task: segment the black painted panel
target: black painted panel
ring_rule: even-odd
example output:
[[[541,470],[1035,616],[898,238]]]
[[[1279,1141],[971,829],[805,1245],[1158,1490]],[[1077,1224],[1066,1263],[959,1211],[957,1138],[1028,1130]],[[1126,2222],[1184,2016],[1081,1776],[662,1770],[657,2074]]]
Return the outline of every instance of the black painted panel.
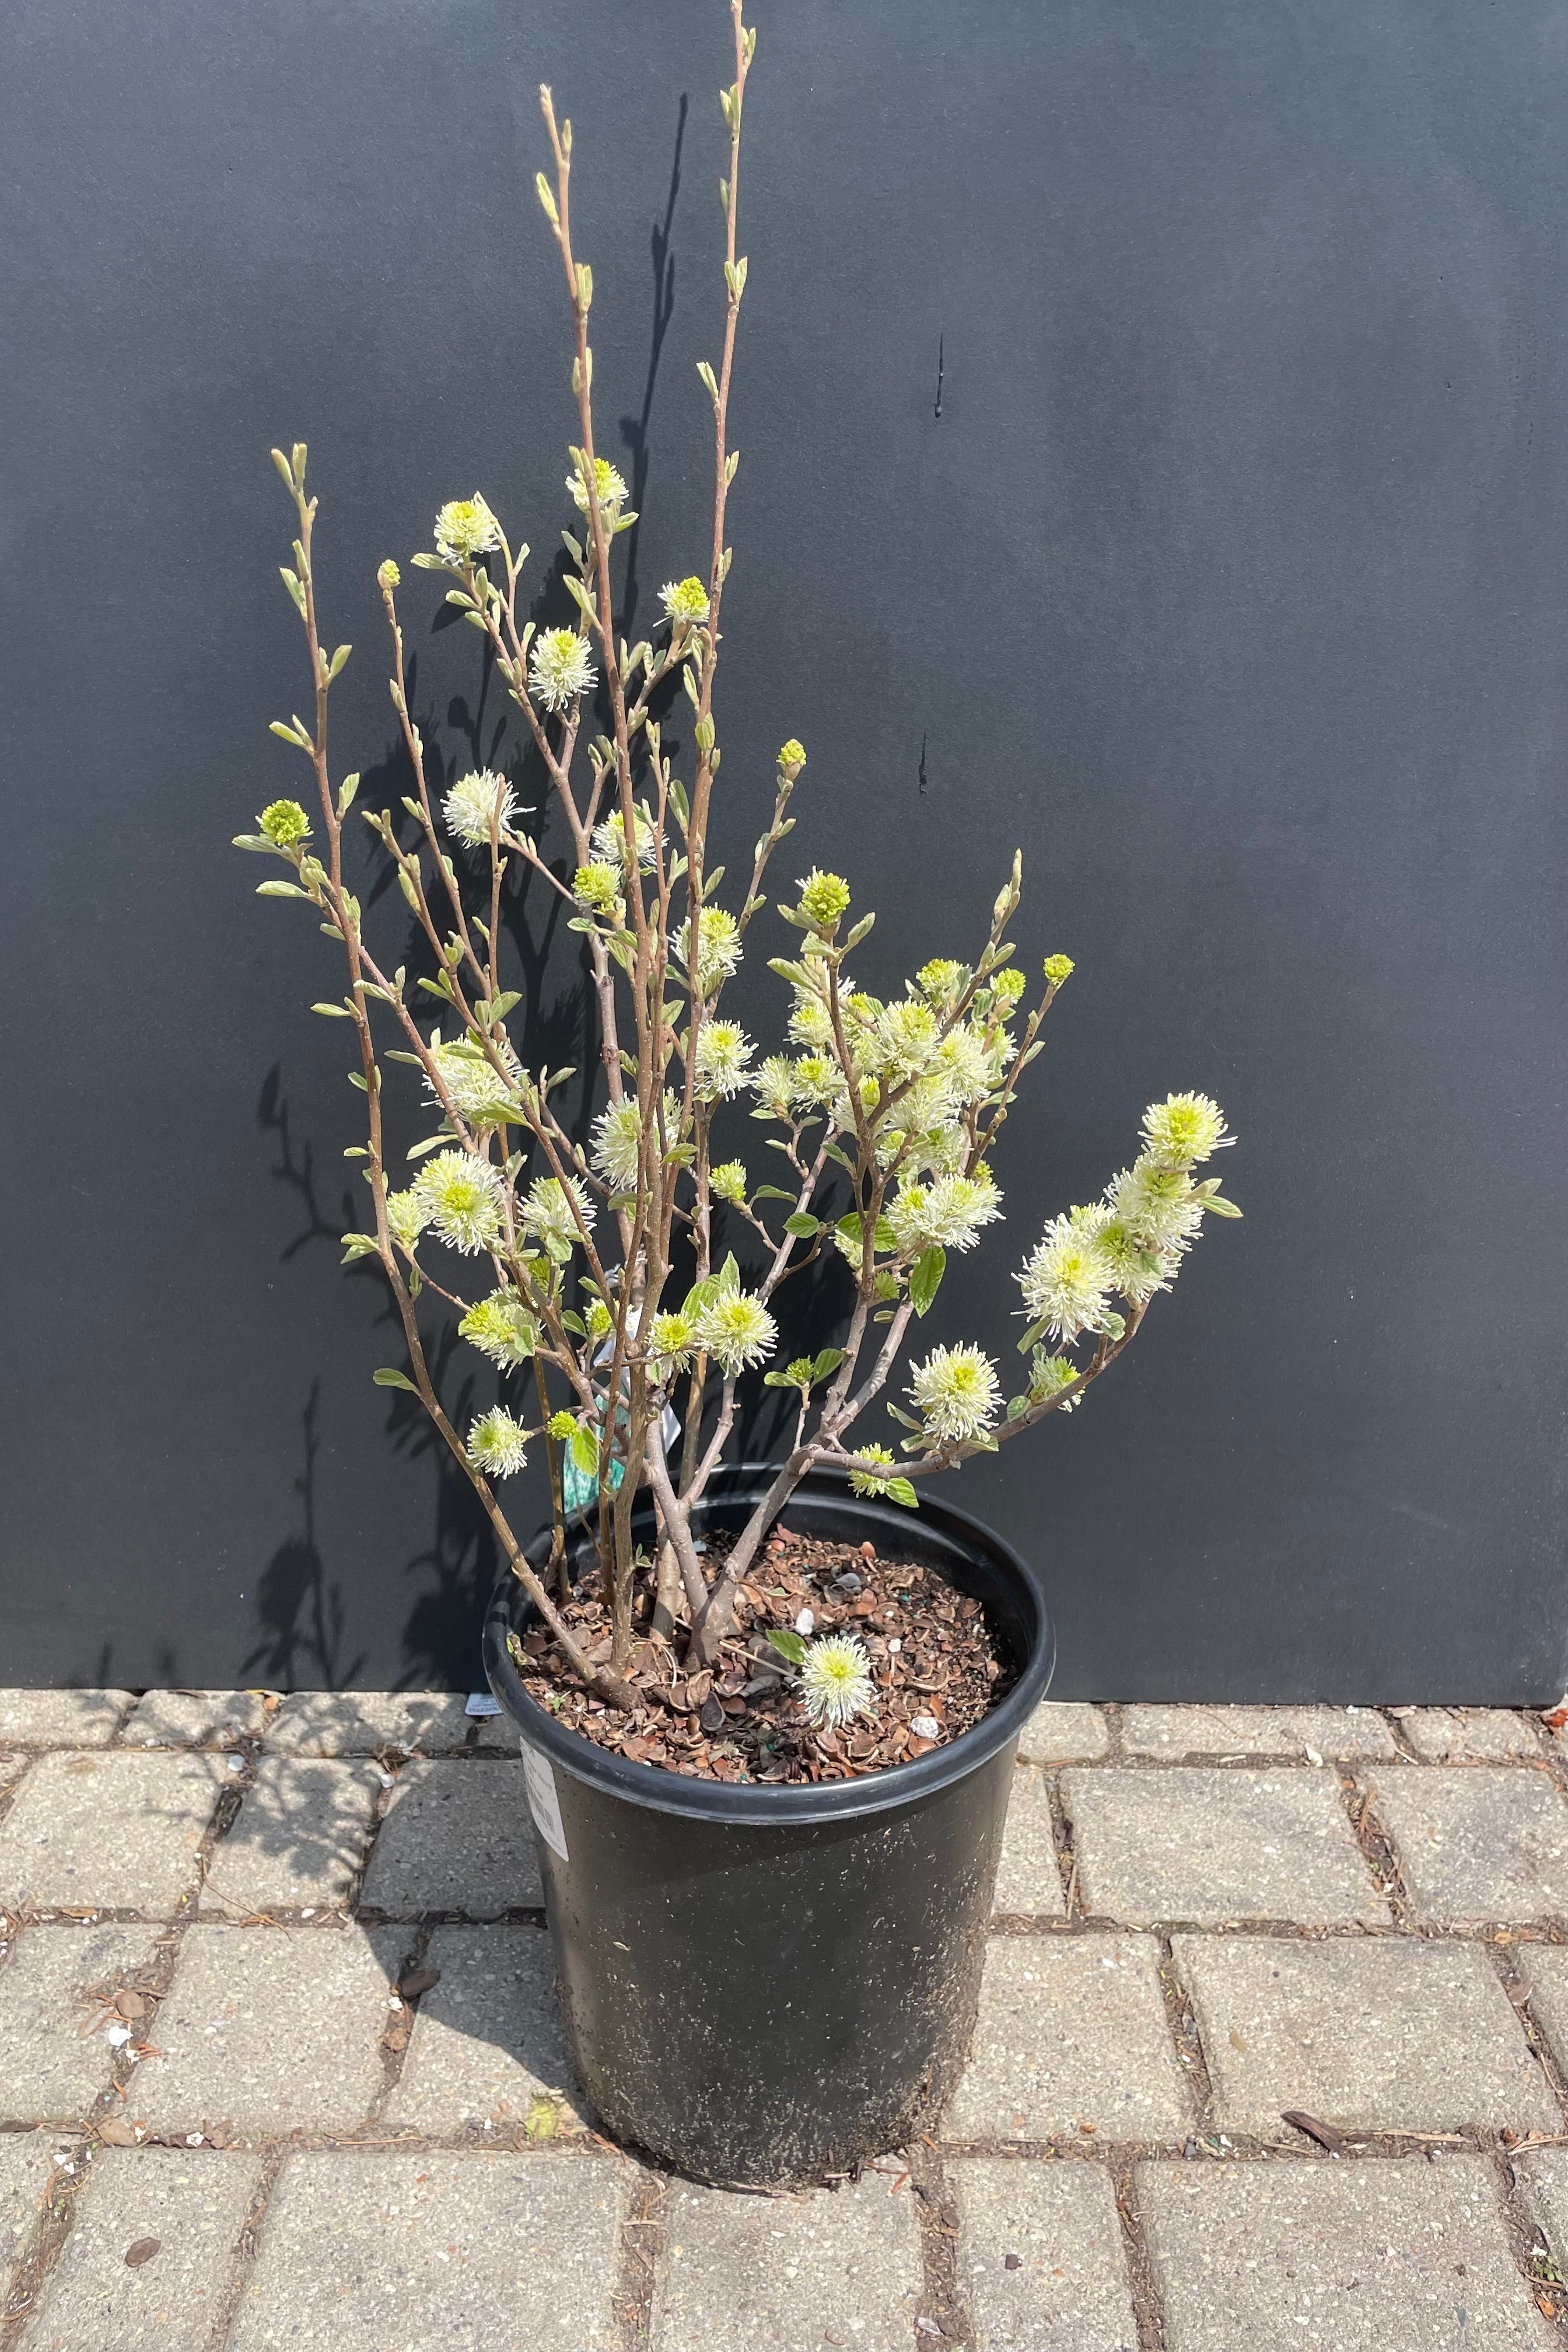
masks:
[[[762,16],[742,199],[752,269],[732,421],[741,449],[722,734],[731,839],[750,844],[783,734],[809,745],[794,850],[845,870],[884,917],[861,968],[874,986],[973,940],[1016,839],[1033,880],[1019,946],[1079,960],[1002,1160],[1010,1220],[927,1327],[1010,1347],[1011,1271],[1041,1216],[1096,1186],[1126,1156],[1142,1104],[1173,1084],[1216,1092],[1244,1139],[1226,1174],[1248,1219],[1213,1232],[1125,1364],[1079,1412],[951,1489],[1038,1558],[1061,1628],[1061,1696],[1549,1700],[1563,1685],[1563,794],[1560,11],[1534,0],[1358,6],[796,0]],[[699,561],[705,437],[693,362],[716,346],[722,9],[618,3],[17,0],[4,76],[5,605],[6,1337],[0,1680],[472,1682],[479,1552],[461,1503],[368,1377],[392,1349],[374,1278],[335,1273],[355,1114],[339,1033],[303,1009],[332,983],[329,944],[263,900],[227,838],[293,777],[265,723],[301,693],[272,439],[310,441],[331,631],[360,647],[341,693],[337,763],[375,769],[391,749],[373,568],[425,542],[436,503],[480,487],[550,561],[572,428],[559,277],[531,194],[542,77],[576,118],[578,240],[594,265],[600,414],[647,472],[639,597]],[[426,635],[416,584],[421,704],[455,760],[479,686],[466,631]],[[658,339],[650,231],[669,208],[674,309]],[[554,1034],[580,1051],[571,959],[556,963]],[[754,1023],[783,993],[763,972],[745,991]]]

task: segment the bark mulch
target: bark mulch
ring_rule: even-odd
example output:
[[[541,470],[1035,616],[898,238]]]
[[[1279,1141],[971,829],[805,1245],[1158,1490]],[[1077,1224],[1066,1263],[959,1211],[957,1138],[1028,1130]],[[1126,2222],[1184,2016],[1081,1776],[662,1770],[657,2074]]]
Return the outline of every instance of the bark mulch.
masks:
[[[683,1671],[681,1629],[672,1643],[653,1629],[652,1573],[640,1579],[635,1618],[637,1635],[626,1677],[639,1695],[633,1711],[614,1710],[573,1681],[544,1628],[511,1639],[514,1658],[531,1696],[568,1727],[630,1759],[689,1776],[742,1783],[812,1783],[857,1777],[913,1759],[953,1740],[978,1723],[1005,1694],[1011,1679],[994,1651],[980,1602],[958,1592],[928,1566],[778,1529],[773,1532],[738,1591],[735,1636],[722,1646],[718,1670]],[[806,1633],[853,1633],[868,1653],[876,1691],[876,1714],[834,1730],[814,1730],[804,1714],[792,1671],[766,1637],[770,1626]],[[608,1615],[596,1591],[583,1588],[563,1612],[595,1664],[609,1657]],[[711,1572],[722,1562],[722,1538],[704,1561]]]

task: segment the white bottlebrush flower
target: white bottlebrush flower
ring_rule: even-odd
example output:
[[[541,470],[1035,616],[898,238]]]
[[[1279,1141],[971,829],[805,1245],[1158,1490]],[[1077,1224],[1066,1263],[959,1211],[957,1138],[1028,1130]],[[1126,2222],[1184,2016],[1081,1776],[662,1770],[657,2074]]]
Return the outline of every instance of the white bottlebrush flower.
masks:
[[[624,873],[626,866],[624,817],[617,809],[595,827],[592,840],[595,859]],[[644,870],[651,870],[655,861],[656,848],[653,824],[639,807],[634,810],[634,832],[638,866]]]
[[[963,1252],[973,1246],[983,1227],[1001,1218],[1000,1192],[984,1162],[979,1163],[972,1176],[956,1174],[937,1177],[928,1185],[905,1185],[887,1212],[902,1250],[916,1250],[933,1245]]]
[[[1235,1141],[1226,1132],[1224,1115],[1215,1102],[1204,1094],[1175,1093],[1146,1109],[1142,1124],[1146,1157],[1157,1166],[1177,1171],[1206,1160],[1215,1150]]]
[[[505,1116],[514,1124],[521,1123],[515,1098],[522,1078],[521,1067],[510,1045],[499,1037],[494,1040],[495,1050],[507,1074],[503,1079],[483,1051],[464,1041],[442,1044],[437,1032],[432,1034],[429,1050],[442,1086],[458,1114],[473,1123],[495,1125]],[[424,1085],[433,1098],[439,1100],[432,1076],[426,1071]]]
[[[939,1018],[930,1004],[917,998],[907,998],[886,1004],[878,1021],[871,1049],[877,1068],[899,1082],[917,1076],[929,1065],[938,1047]]]
[[[710,615],[710,600],[706,585],[693,574],[679,582],[667,582],[659,593],[666,617],[673,624],[689,625],[707,622]]]
[[[935,1066],[947,1078],[956,1097],[966,1103],[985,1096],[997,1084],[1007,1049],[1005,1042],[988,1049],[982,1034],[965,1024],[956,1025],[942,1041],[935,1056]]]
[[[639,1107],[634,1096],[608,1106],[595,1121],[592,1132],[591,1158],[595,1170],[616,1194],[629,1193],[636,1190],[639,1163],[641,1128]]]
[[[414,1248],[428,1220],[428,1213],[416,1188],[398,1192],[387,1192],[386,1209],[388,1227],[394,1240],[410,1251]]]
[[[795,1063],[788,1055],[776,1055],[766,1056],[751,1082],[763,1108],[781,1119],[788,1116],[793,1096],[795,1082]]]
[[[500,1289],[472,1306],[458,1323],[458,1334],[503,1370],[515,1370],[533,1357],[540,1340],[540,1324],[513,1290]]]
[[[1203,1207],[1187,1172],[1158,1167],[1142,1157],[1131,1170],[1120,1172],[1107,1192],[1107,1213],[1122,1221],[1140,1243],[1151,1248],[1185,1248],[1202,1229]]]
[[[534,698],[547,710],[558,714],[584,692],[591,690],[598,682],[587,639],[574,631],[564,627],[543,630],[533,640],[530,653],[529,685]]]
[[[1069,1342],[1082,1331],[1101,1329],[1115,1274],[1090,1220],[1077,1213],[1052,1220],[1017,1277],[1030,1317],[1045,1324],[1051,1335]]]
[[[435,527],[435,546],[443,562],[459,567],[486,552],[500,549],[501,540],[499,525],[486,500],[477,492],[471,499],[449,501],[439,509]]]
[[[695,1336],[698,1346],[714,1358],[727,1374],[732,1376],[769,1356],[777,1342],[776,1322],[759,1300],[746,1293],[733,1291],[721,1293],[695,1318]]]
[[[858,1496],[873,1496],[882,1492],[888,1478],[895,1475],[894,1458],[889,1449],[880,1444],[864,1444],[856,1449],[861,1461],[885,1465],[885,1476],[860,1470],[851,1470],[847,1475],[851,1492]]]
[[[698,1032],[695,1057],[695,1082],[699,1092],[706,1097],[731,1097],[743,1085],[755,1047],[738,1024],[726,1020],[706,1022]]]
[[[444,1242],[463,1254],[471,1255],[496,1248],[501,1236],[501,1173],[491,1162],[474,1152],[448,1150],[424,1162],[413,1186],[427,1221]]]
[[[495,1405],[474,1421],[470,1428],[467,1449],[471,1460],[490,1477],[507,1477],[526,1466],[526,1433],[521,1424],[504,1407]]]
[[[924,1435],[935,1444],[967,1441],[984,1433],[995,1415],[998,1398],[997,1375],[993,1362],[981,1348],[965,1342],[951,1347],[936,1347],[923,1362],[913,1367],[909,1394],[924,1424]]]
[[[830,1048],[835,1041],[830,1007],[825,999],[814,991],[796,988],[787,1024],[787,1033],[792,1042],[807,1050],[822,1051]],[[847,1034],[854,1024],[846,1018]]]
[[[595,1216],[595,1205],[585,1191],[574,1179],[567,1179],[571,1198],[560,1180],[553,1177],[536,1178],[520,1208],[521,1224],[542,1243],[569,1246],[577,1243],[582,1230],[592,1229]]]
[[[699,990],[704,996],[710,994],[720,981],[732,974],[741,961],[742,942],[735,917],[721,908],[707,905],[701,909],[699,931],[696,980]],[[690,972],[690,919],[670,940],[671,951]]]
[[[808,1719],[817,1728],[834,1729],[858,1717],[876,1715],[876,1696],[868,1655],[860,1641],[853,1634],[829,1634],[811,1643],[799,1669],[800,1696]]]
[[[595,487],[602,517],[608,521],[624,506],[628,494],[626,483],[616,468],[605,458],[596,457],[595,461]],[[589,499],[586,481],[582,472],[576,468],[566,479],[566,485],[579,510],[585,515],[589,510]]]
[[[513,789],[502,775],[488,769],[471,772],[458,780],[444,798],[443,810],[448,830],[471,848],[489,847],[492,822],[499,813],[499,830],[504,833],[521,810]]]

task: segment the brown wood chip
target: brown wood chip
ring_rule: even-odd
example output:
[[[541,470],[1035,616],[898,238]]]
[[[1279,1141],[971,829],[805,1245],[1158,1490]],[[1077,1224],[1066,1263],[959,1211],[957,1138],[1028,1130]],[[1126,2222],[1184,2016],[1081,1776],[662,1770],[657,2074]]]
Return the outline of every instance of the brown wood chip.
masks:
[[[139,2020],[147,2014],[148,2004],[142,1994],[125,1988],[117,1993],[114,2005],[121,2017],[129,2021]]]
[[[1282,2111],[1281,2120],[1313,2139],[1331,2153],[1339,2153],[1346,2146],[1345,2136],[1333,2126],[1300,2110]]]
[[[138,2144],[136,2131],[129,2121],[118,2116],[110,2116],[104,2119],[98,2127],[98,2136],[105,2144],[121,2147],[132,2147]]]

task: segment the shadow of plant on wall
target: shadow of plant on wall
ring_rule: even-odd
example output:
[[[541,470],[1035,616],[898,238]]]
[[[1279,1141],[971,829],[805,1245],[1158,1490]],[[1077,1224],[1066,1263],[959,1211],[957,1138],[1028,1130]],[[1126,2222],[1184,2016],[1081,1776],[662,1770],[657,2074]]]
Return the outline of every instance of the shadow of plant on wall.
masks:
[[[317,1428],[321,1382],[313,1380],[302,1411],[303,1467],[293,1486],[302,1504],[302,1527],[277,1548],[263,1572],[256,1603],[262,1637],[242,1662],[240,1673],[271,1688],[345,1688],[365,1663],[363,1651],[349,1661],[344,1654],[345,1619],[340,1591],[328,1578],[316,1538],[316,1481],[320,1440]]]

